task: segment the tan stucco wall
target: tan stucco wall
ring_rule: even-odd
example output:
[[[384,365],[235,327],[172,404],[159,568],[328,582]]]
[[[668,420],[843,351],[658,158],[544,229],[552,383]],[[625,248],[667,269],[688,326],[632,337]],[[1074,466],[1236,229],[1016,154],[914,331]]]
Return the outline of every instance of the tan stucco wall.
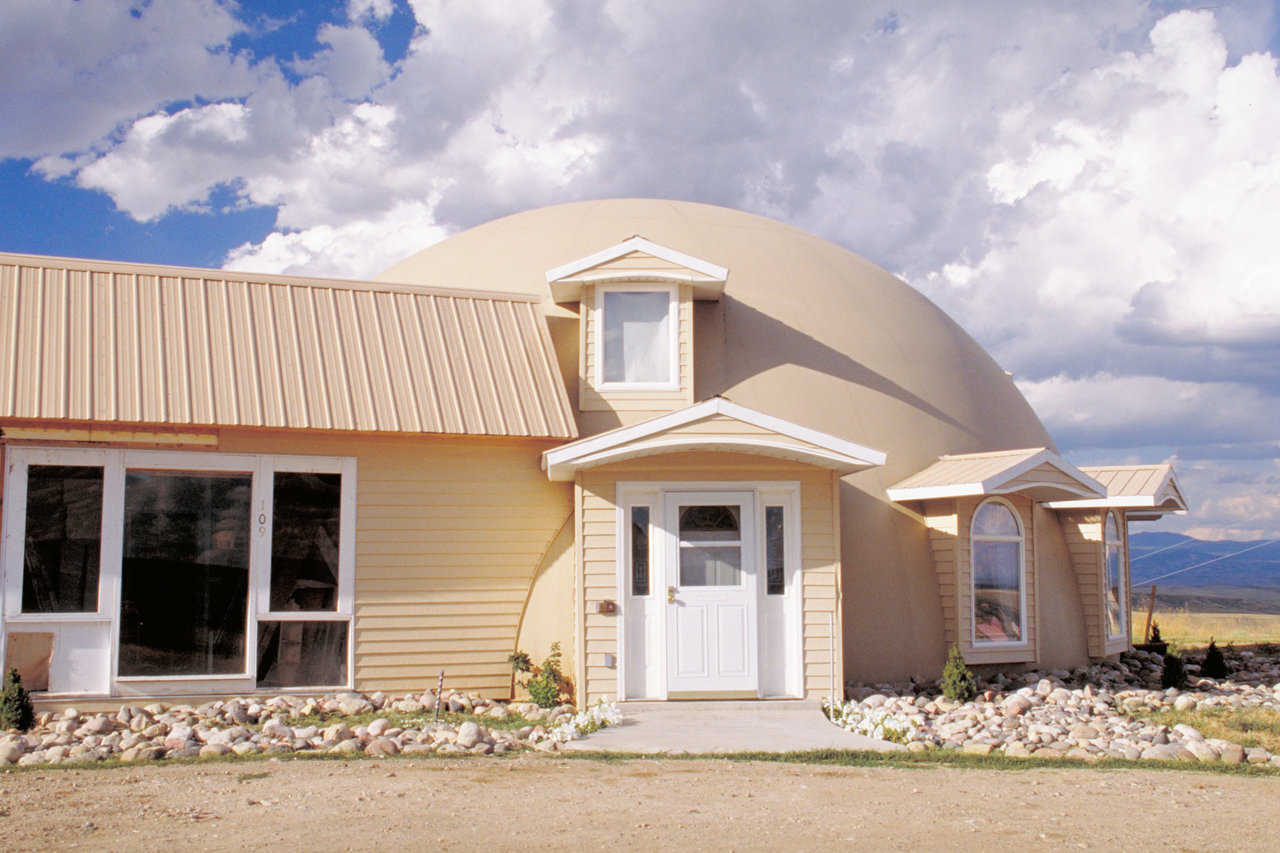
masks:
[[[1047,668],[1068,669],[1086,665],[1090,658],[1084,631],[1085,617],[1078,590],[1078,582],[1072,567],[1063,529],[1058,513],[1038,506],[1035,512],[1036,545],[1039,556],[1040,650],[1040,665]]]
[[[540,664],[550,652],[553,643],[559,643],[562,657],[562,672],[570,674],[576,671],[574,636],[574,588],[575,570],[574,526],[572,517],[566,517],[564,524],[550,545],[533,578],[528,599],[521,616],[518,635],[517,648],[529,654],[535,663]],[[517,687],[517,692],[523,694],[523,690]]]

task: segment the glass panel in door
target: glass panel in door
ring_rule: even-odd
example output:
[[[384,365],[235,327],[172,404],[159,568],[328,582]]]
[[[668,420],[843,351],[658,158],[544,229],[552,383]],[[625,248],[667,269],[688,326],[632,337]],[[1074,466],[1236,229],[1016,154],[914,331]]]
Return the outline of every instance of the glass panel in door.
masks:
[[[679,583],[680,587],[740,586],[742,579],[741,507],[729,505],[681,506],[679,520]]]
[[[251,473],[144,471],[127,471],[125,480],[124,529],[118,672],[120,676],[162,676],[232,674],[245,672],[251,492]]]

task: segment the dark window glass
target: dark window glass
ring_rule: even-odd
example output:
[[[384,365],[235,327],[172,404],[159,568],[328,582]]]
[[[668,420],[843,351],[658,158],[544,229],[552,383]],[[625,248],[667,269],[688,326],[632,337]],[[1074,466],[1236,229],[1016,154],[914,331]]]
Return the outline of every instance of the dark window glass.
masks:
[[[346,685],[347,681],[347,656],[348,622],[302,621],[260,621],[258,631],[258,650],[257,683],[263,687],[297,687]]]
[[[649,592],[649,506],[638,506],[631,509],[631,542],[632,596],[647,596]]]
[[[767,595],[785,595],[785,557],[784,534],[784,508],[780,506],[767,506],[765,510],[766,530],[766,553]]]
[[[249,561],[251,474],[129,471],[125,483],[119,673],[126,676],[233,674],[244,671]]]
[[[270,606],[273,611],[333,611],[337,609],[339,570],[339,545],[341,474],[279,473],[274,474],[271,580]]]
[[[103,484],[103,468],[97,467],[32,465],[28,468],[23,575],[22,611],[30,613],[93,612],[98,610],[98,600]]]

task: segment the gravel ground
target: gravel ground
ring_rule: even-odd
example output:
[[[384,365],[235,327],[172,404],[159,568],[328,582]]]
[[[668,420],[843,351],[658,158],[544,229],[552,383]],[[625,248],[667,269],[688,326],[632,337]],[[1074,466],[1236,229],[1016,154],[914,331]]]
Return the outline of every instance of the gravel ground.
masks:
[[[375,761],[266,761],[201,765],[152,765],[99,770],[0,771],[0,843],[5,849],[224,850],[275,848],[326,850],[406,849],[488,850],[700,848],[710,850],[778,848],[814,851],[857,843],[868,849],[972,849],[994,843],[1019,849],[1194,850],[1275,850],[1273,805],[1280,800],[1280,780],[1166,771],[1059,769],[995,771],[942,768],[861,768],[697,760],[635,760],[605,763],[528,754],[508,759],[406,759]]]

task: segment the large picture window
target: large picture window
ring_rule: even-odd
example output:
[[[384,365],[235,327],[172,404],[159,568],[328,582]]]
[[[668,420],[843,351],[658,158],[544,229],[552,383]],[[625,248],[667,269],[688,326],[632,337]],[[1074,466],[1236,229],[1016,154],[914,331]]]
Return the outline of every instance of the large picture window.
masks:
[[[599,362],[597,380],[599,384],[642,389],[672,387],[677,383],[676,342],[676,301],[674,287],[655,288],[603,289],[597,306],[600,317],[597,329],[599,337],[597,358]]]
[[[109,690],[110,679],[239,679],[265,687],[341,687],[349,685],[354,547],[355,459],[181,451],[16,447],[8,450],[4,518],[4,619],[29,631],[66,630],[79,644],[64,663]]]
[[[1012,508],[1002,501],[990,500],[979,506],[974,515],[971,531],[973,606],[973,641],[975,645],[1021,643],[1025,639],[1023,541],[1022,528]]]
[[[1123,575],[1123,543],[1117,518],[1115,513],[1109,513],[1107,517],[1105,536],[1106,596],[1106,612],[1108,636],[1112,638],[1124,636],[1126,631],[1125,618],[1125,593]]]

